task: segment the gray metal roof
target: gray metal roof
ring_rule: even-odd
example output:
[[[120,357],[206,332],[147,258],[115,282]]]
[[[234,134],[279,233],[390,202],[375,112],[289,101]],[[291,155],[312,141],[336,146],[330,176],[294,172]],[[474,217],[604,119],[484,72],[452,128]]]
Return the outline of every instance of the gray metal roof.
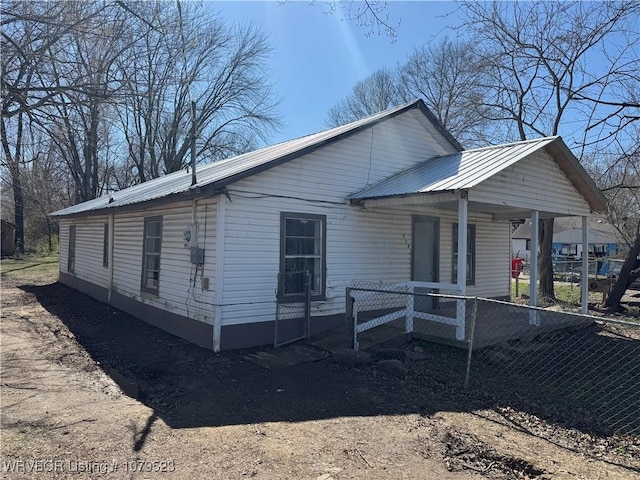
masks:
[[[560,168],[588,202],[593,211],[601,211],[605,209],[606,201],[598,188],[560,137],[555,136],[463,151],[450,155],[431,158],[350,196],[351,200],[359,200],[469,189],[488,179],[540,149],[547,148]]]
[[[51,213],[50,216],[65,216],[116,208],[182,194],[187,198],[219,192],[228,184],[280,164],[352,134],[360,130],[415,108],[419,109],[441,132],[454,149],[461,150],[460,146],[429,111],[422,100],[416,100],[393,109],[387,110],[345,125],[264,148],[210,164],[198,167],[196,185],[191,186],[191,175],[185,170],[173,173],[85,202]]]
[[[351,199],[367,199],[403,195],[468,189],[486,180],[553,141],[559,137],[550,137],[533,140],[468,150],[451,155],[432,158],[350,196]]]

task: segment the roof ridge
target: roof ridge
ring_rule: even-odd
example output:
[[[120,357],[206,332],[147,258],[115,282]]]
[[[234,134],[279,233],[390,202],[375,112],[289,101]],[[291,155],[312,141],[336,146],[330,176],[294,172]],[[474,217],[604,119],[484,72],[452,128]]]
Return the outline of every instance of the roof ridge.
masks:
[[[561,137],[558,134],[553,136],[545,136],[533,139],[522,140],[513,142],[504,143],[496,145],[491,145],[469,149],[464,150],[460,153],[467,152],[475,152],[485,150],[495,149],[531,143],[539,142],[543,140],[554,140]]]

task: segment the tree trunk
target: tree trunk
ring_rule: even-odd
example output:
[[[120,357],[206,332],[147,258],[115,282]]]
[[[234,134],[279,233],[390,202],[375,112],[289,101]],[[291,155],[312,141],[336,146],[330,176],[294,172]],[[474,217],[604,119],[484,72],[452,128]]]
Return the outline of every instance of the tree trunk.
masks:
[[[640,232],[636,237],[636,238],[622,267],[619,275],[604,303],[603,307],[613,311],[617,311],[621,309],[621,300],[627,289],[634,280],[640,276],[640,269],[633,270],[633,268],[640,252]]]
[[[20,175],[20,171],[17,164],[12,167],[12,185],[14,201],[14,221],[16,228],[16,251],[24,255],[24,197]]]
[[[23,254],[24,252],[24,198],[21,179],[20,164],[22,157],[23,113],[18,113],[14,152],[12,152],[9,141],[9,135],[3,118],[0,124],[0,137],[11,179],[11,186],[13,190],[14,204],[14,220],[16,231],[15,247],[17,252]]]
[[[544,299],[555,300],[554,284],[553,279],[552,249],[554,218],[545,218],[540,220],[540,235],[539,242],[540,246],[539,269],[539,275],[540,297]]]

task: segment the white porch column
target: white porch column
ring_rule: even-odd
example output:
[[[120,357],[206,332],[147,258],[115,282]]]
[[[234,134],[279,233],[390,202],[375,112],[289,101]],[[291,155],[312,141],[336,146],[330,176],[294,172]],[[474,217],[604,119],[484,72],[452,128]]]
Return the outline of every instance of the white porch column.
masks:
[[[582,264],[581,287],[581,311],[584,315],[588,313],[588,286],[589,282],[588,265],[588,217],[583,215],[582,220]]]
[[[537,306],[537,282],[538,278],[539,236],[539,211],[531,211],[531,235],[530,246],[531,250],[530,267],[530,294],[529,305],[532,306]],[[530,310],[530,316],[529,323],[535,325],[539,325],[539,321],[538,312],[534,310]]]
[[[467,261],[467,236],[468,214],[468,193],[465,191],[461,191],[458,203],[458,230],[457,249],[458,253],[457,266],[457,286],[460,295],[466,295]],[[457,311],[456,318],[457,322],[456,331],[456,340],[464,340],[465,336],[466,314],[466,300],[457,300]]]

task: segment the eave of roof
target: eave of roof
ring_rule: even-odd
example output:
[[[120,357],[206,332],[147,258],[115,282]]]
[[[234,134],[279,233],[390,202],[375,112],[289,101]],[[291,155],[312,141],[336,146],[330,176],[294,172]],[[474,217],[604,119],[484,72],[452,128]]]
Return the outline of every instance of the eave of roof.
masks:
[[[593,211],[603,211],[606,207],[606,200],[595,184],[559,136],[555,136],[463,151],[451,155],[431,158],[409,169],[399,173],[350,196],[351,200],[361,200],[443,192],[469,189],[488,179],[542,148],[547,149],[563,172],[585,199]]]
[[[153,180],[48,214],[57,217],[105,213],[116,209],[131,208],[141,203],[183,200],[222,193],[228,185],[242,179],[282,164],[342,139],[413,109],[417,109],[432,123],[455,150],[462,150],[461,146],[442,125],[421,100],[415,100],[398,107],[378,113],[348,124],[250,152],[231,158],[200,167],[198,171],[198,182],[191,186],[191,175],[183,170],[162,176]]]

